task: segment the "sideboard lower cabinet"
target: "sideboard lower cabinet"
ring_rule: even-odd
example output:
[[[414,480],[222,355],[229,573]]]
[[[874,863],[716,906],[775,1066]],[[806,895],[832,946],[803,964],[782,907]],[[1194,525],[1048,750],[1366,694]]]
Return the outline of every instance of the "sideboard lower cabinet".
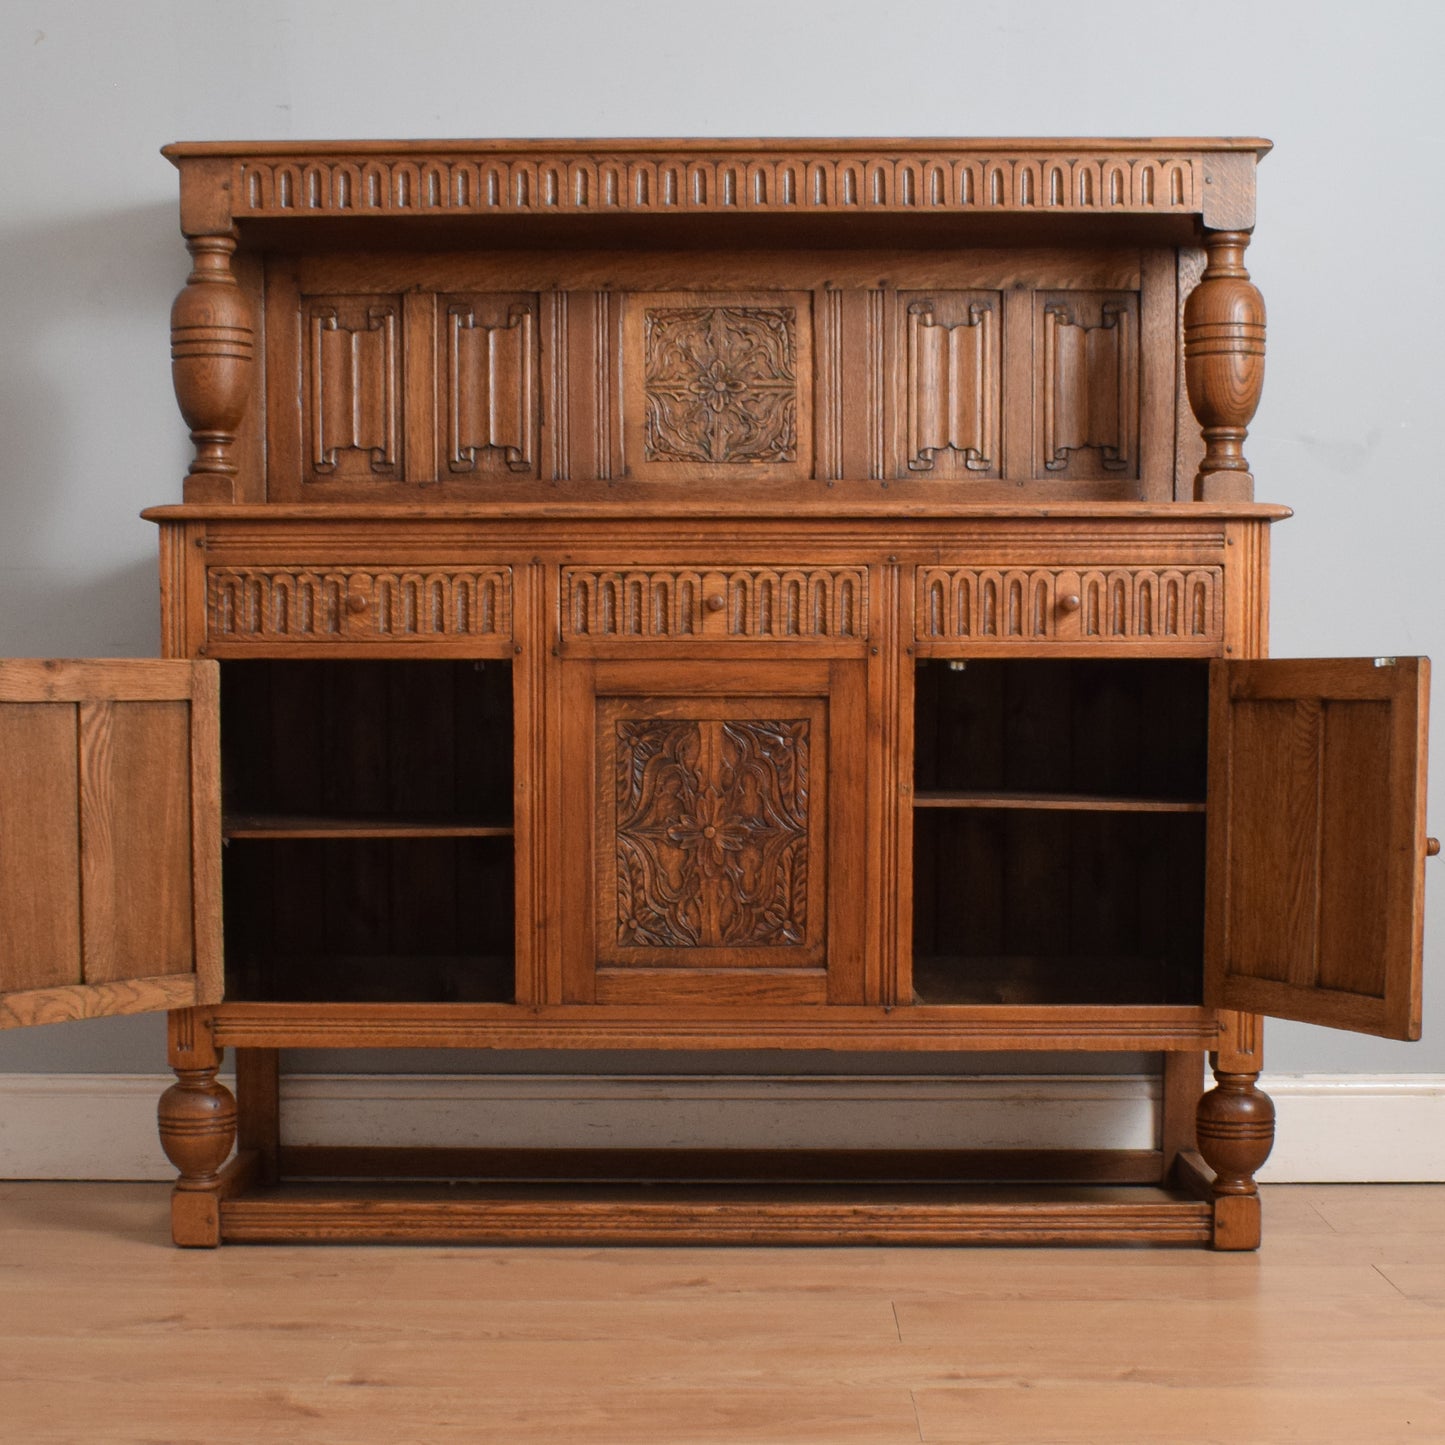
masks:
[[[1262,381],[1265,309],[1245,269],[1259,140],[342,143],[172,146],[193,270],[172,311],[175,389],[197,448],[181,504],[158,507],[165,661],[0,662],[0,1024],[168,1009],[174,1082],[159,1104],[178,1244],[287,1239],[1168,1242],[1254,1248],[1274,1109],[1258,1088],[1263,1014],[1409,1039],[1420,1030],[1427,662],[1420,658],[1266,661],[1268,530],[1287,510],[1257,502],[1243,449]],[[1113,1053],[1157,1059],[1160,1104],[1152,1149],[565,1151],[294,1147],[281,1127],[283,1051],[310,1048]],[[236,1092],[217,1079],[224,1048],[236,1050]]]

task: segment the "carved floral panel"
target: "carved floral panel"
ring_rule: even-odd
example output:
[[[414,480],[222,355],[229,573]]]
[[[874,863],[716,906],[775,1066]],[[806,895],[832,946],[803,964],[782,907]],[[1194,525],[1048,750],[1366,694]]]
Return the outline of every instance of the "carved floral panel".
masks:
[[[726,463],[797,460],[796,312],[790,307],[700,307],[683,309],[648,309],[645,314],[646,457],[649,461],[668,460]]]
[[[809,847],[809,719],[641,719],[616,721],[614,749],[617,945],[679,949],[800,945],[807,940]]]
[[[749,293],[646,293],[630,296],[624,322],[624,425],[628,468],[634,475],[659,479],[793,478],[811,475],[812,393],[811,299],[806,293],[778,292]]]

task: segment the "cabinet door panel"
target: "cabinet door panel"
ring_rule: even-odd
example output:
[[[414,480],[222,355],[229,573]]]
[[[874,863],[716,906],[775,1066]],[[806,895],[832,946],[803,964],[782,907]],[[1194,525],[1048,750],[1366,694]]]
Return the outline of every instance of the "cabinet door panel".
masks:
[[[1396,659],[1217,661],[1211,664],[1208,909],[1205,1000],[1213,1005],[1403,1039],[1419,1037],[1425,841],[1425,739],[1428,691],[1428,660]]]
[[[862,878],[850,860],[863,855],[862,755],[866,746],[862,668],[857,662],[632,664],[578,662],[566,664],[570,684],[562,783],[569,811],[566,897],[573,902],[564,938],[563,993],[570,1002],[822,1003],[861,1000]]]
[[[212,1003],[220,999],[218,717],[216,664],[181,662],[9,662],[0,663],[0,1027]]]

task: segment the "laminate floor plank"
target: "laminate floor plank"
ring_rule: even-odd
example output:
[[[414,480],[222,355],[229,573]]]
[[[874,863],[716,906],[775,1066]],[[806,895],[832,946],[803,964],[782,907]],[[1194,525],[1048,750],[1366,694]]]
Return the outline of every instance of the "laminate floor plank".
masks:
[[[1434,1256],[1420,1255],[1414,1258],[1378,1264],[1376,1269],[1405,1298],[1445,1310],[1445,1261],[1441,1257],[1442,1251],[1437,1240]],[[1445,1371],[1445,1359],[1440,1367]]]
[[[1132,1302],[1047,1302],[1047,1312],[1032,1304],[1008,1306],[981,1304],[972,1311],[953,1301],[897,1306],[901,1335],[905,1347],[946,1346],[956,1351],[969,1378],[1026,1383],[1037,1373],[1081,1383],[1099,1379],[1118,1379],[1186,1388],[1206,1369],[1221,1382],[1259,1387],[1329,1386],[1357,1374],[1367,1381],[1445,1378],[1445,1319],[1440,1311],[1397,1295],[1366,1307],[1355,1301],[1323,1301],[1302,1308],[1297,1301],[1222,1301],[1203,1303],[1162,1299]]]
[[[1407,1389],[1364,1382],[1332,1388],[1241,1389],[1222,1380],[1215,1386],[1184,1388],[1128,1383],[1054,1385],[1039,1381],[996,1388],[920,1389],[916,1396],[923,1441],[930,1445],[975,1445],[996,1441],[1026,1441],[1033,1445],[1216,1445],[1358,1442],[1362,1445],[1413,1445],[1445,1439],[1445,1389],[1421,1384]]]
[[[1370,1186],[1366,1189],[1348,1185],[1323,1185],[1299,1186],[1309,1203],[1336,1233],[1373,1234],[1380,1232],[1380,1218],[1387,1214],[1393,1231],[1445,1235],[1445,1188],[1407,1184]]]
[[[1445,1442],[1445,1186],[1267,1188],[1265,1246],[1259,1254],[1216,1254],[1189,1248],[505,1248],[441,1246],[230,1246],[217,1251],[178,1251],[168,1244],[164,1185],[5,1184],[0,1190],[0,1442],[35,1445],[517,1445],[821,1445],[1012,1442],[1108,1445]]]

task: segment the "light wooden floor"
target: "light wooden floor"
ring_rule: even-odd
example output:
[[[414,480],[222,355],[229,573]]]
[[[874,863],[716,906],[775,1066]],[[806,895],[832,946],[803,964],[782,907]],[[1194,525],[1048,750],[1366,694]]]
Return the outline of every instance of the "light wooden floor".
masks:
[[[0,1440],[7,1445],[187,1445],[191,1442],[283,1442],[287,1445],[520,1445],[586,1442],[1031,1442],[1343,1443],[1445,1442],[1445,1187],[1274,1187],[1266,1192],[1266,1243],[1261,1255],[1215,1255],[1196,1250],[616,1249],[249,1247],[182,1253],[167,1244],[163,1186],[0,1184]]]

